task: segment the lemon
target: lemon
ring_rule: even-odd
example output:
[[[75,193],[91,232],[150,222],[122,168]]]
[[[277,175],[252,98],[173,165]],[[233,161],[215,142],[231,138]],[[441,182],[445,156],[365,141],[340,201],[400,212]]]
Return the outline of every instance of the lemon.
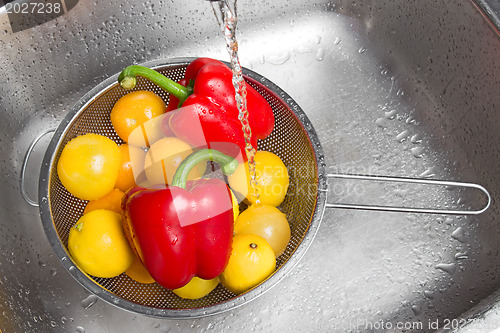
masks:
[[[194,276],[189,283],[182,287],[177,289],[172,290],[177,296],[187,299],[196,299],[201,298],[207,295],[217,286],[219,282],[219,278],[217,277],[213,279],[207,280]]]
[[[68,242],[68,248],[71,255],[76,263],[82,270],[88,274],[96,277],[109,278],[119,275],[127,270],[134,260],[134,255],[124,234],[122,227],[121,216],[117,213],[107,210],[102,209],[92,211],[82,216],[70,230]]]
[[[220,276],[221,283],[230,291],[236,294],[242,293],[257,285],[263,281],[274,272],[276,264],[275,254],[270,246],[265,239],[259,236],[250,234],[237,234],[233,239],[232,251],[226,268]]]

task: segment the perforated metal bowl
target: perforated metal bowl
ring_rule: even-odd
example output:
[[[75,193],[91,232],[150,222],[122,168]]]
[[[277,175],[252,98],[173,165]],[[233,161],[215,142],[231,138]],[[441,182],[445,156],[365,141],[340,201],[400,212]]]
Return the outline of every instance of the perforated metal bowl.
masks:
[[[62,185],[55,170],[61,152],[66,143],[77,136],[92,132],[107,136],[119,144],[123,143],[113,129],[109,115],[114,103],[128,92],[119,86],[116,75],[103,82],[88,93],[73,107],[59,126],[49,145],[43,161],[39,184],[40,212],[44,228],[50,242],[62,264],[81,285],[105,301],[126,310],[156,317],[181,318],[192,318],[215,314],[237,307],[258,297],[277,283],[294,267],[311,243],[318,228],[324,211],[326,198],[326,183],[322,149],[316,134],[306,115],[291,97],[270,81],[256,73],[246,69],[244,73],[246,80],[271,104],[275,117],[275,127],[270,136],[259,143],[259,149],[273,152],[281,158],[288,169],[290,177],[290,184],[286,199],[279,207],[287,216],[291,229],[291,239],[285,251],[278,259],[276,272],[259,285],[243,294],[237,295],[233,294],[220,285],[206,297],[196,300],[187,300],[156,284],[141,284],[131,279],[125,274],[112,278],[98,278],[90,276],[79,269],[70,256],[67,247],[69,230],[81,216],[87,202],[74,197]],[[165,62],[154,62],[143,65],[153,68],[175,81],[183,77],[185,69],[193,59],[183,58]],[[168,102],[169,94],[147,80],[139,78],[136,90],[143,89],[153,91]]]

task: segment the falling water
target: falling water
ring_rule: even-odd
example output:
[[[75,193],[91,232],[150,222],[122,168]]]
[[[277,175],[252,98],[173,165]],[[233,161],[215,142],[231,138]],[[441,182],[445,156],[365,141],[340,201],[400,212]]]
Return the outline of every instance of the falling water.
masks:
[[[245,141],[245,151],[248,162],[250,177],[250,184],[257,202],[259,197],[256,174],[254,157],[257,150],[252,146],[251,141],[252,131],[248,119],[248,113],[246,99],[246,86],[238,56],[238,45],[235,32],[237,23],[236,6],[236,0],[225,0],[212,3],[213,8],[222,30],[226,43],[227,50],[230,56],[230,61],[233,74],[233,85],[235,89],[235,97],[239,114],[239,119],[241,123]]]

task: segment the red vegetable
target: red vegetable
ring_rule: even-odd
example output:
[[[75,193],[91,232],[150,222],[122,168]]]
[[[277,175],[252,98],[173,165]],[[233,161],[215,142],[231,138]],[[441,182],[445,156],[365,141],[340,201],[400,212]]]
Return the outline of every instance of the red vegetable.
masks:
[[[181,104],[181,101],[176,96],[172,94],[169,98],[169,101],[166,108],[166,112],[173,111],[179,108]],[[186,79],[184,78],[180,80],[177,83],[187,88],[188,87],[189,83],[190,82]],[[192,87],[188,88],[192,90]]]
[[[159,85],[171,95],[168,110],[183,105],[175,113],[164,118],[162,125],[164,132],[168,135],[174,134],[181,139],[197,147],[203,146],[214,147],[227,153],[233,154],[222,146],[212,146],[216,143],[227,142],[236,144],[240,149],[242,156],[246,158],[243,132],[235,99],[235,91],[232,82],[233,75],[231,69],[219,61],[208,58],[197,58],[187,67],[184,80],[176,83],[153,70],[140,66],[130,66],[124,69],[118,79],[123,88],[134,88],[136,80],[135,75],[143,76]],[[252,130],[251,144],[257,149],[257,140],[266,138],[272,131],[274,126],[274,114],[266,100],[254,89],[246,83],[247,97],[247,108],[249,115],[249,123]],[[200,130],[195,130],[198,123]]]
[[[126,195],[123,201],[126,231],[131,244],[136,250],[149,272],[156,282],[168,289],[180,288],[186,284],[195,276],[205,279],[212,279],[222,273],[227,264],[231,251],[234,221],[230,190],[221,179],[201,179],[185,183],[190,170],[198,163],[209,160],[218,161],[224,173],[231,174],[236,168],[238,164],[234,159],[219,152],[208,149],[204,149],[190,155],[178,167],[171,186],[161,189],[132,188]]]

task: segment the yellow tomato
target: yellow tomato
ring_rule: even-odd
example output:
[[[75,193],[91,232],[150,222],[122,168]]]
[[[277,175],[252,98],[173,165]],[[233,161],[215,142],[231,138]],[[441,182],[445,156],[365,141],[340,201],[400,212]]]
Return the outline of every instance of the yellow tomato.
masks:
[[[144,165],[145,173],[150,185],[165,184],[170,184],[177,169],[181,162],[189,155],[193,152],[191,146],[183,141],[175,137],[164,137],[153,144],[147,152]],[[206,163],[201,163],[192,169],[188,176],[188,180],[191,180],[199,178],[204,174],[206,167]]]
[[[129,136],[136,127],[141,127],[145,122],[155,117],[165,113],[166,105],[160,97],[154,93],[149,91],[141,90],[128,93],[119,99],[112,108],[110,116],[113,127],[122,140],[128,142]],[[149,143],[146,138],[146,144],[149,145]],[[144,137],[147,138],[146,134]]]
[[[119,171],[117,180],[114,186],[123,192],[126,192],[130,188],[136,185],[136,183],[134,175],[134,168],[138,169],[135,172],[136,174],[140,174],[144,160],[146,154],[144,150],[138,147],[132,146],[128,144],[124,144],[119,146],[121,157],[121,165]]]
[[[79,198],[85,200],[94,200],[99,198],[110,192],[113,189],[117,179],[120,165],[120,154],[117,143],[108,138],[101,135],[90,133],[75,138],[66,144],[59,158],[57,166],[57,170],[60,181],[70,193]]]
[[[71,255],[78,266],[86,273],[97,277],[108,278],[120,275],[128,269],[134,260],[134,255],[123,232],[121,220],[121,216],[114,212],[106,210],[95,210],[83,215],[70,230],[68,241],[68,248]]]
[[[288,189],[289,183],[289,177],[286,167],[279,157],[271,152],[263,151],[258,151],[254,156],[259,199],[260,203],[274,206],[278,206],[284,199]],[[232,189],[244,196],[252,204],[256,202],[256,198],[253,190],[250,184],[250,178],[248,162],[239,165],[236,171],[228,177],[229,184]]]
[[[140,126],[131,131],[128,137],[128,144],[138,147],[148,147],[161,138],[165,137],[164,133],[161,126],[163,119],[167,114],[166,113],[154,117],[150,120],[146,121]]]
[[[263,237],[270,245],[277,257],[281,255],[285,250],[289,242],[291,236],[290,227],[285,215],[275,207],[267,205],[258,204],[254,204],[241,213],[236,221],[234,228],[235,234],[254,234]]]
[[[219,278],[217,277],[213,279],[209,280],[202,279],[196,276],[191,279],[189,283],[182,287],[177,289],[172,290],[177,296],[187,299],[198,299],[203,297],[207,295],[217,286],[219,282]]]
[[[271,247],[264,238],[256,235],[248,234],[238,234],[234,236],[231,254],[226,268],[220,276],[221,283],[230,291],[236,294],[242,293],[254,287],[263,281],[274,272],[276,264],[275,255]]]
[[[127,269],[125,273],[131,278],[139,283],[148,284],[154,283],[155,281],[151,276],[139,257],[135,254],[133,262],[129,268]]]
[[[109,193],[98,199],[89,201],[84,210],[83,214],[89,213],[94,210],[103,209],[109,210],[120,214],[122,213],[121,202],[124,192],[120,191],[121,190],[115,188],[109,192]]]
[[[239,215],[239,204],[237,199],[233,192],[233,191],[230,190],[232,203],[233,208],[233,212],[234,222],[236,222]]]
[[[122,217],[122,229],[127,240],[130,246],[130,247],[136,256],[143,262],[144,260],[141,248],[134,229],[129,217],[128,214],[123,214]]]

